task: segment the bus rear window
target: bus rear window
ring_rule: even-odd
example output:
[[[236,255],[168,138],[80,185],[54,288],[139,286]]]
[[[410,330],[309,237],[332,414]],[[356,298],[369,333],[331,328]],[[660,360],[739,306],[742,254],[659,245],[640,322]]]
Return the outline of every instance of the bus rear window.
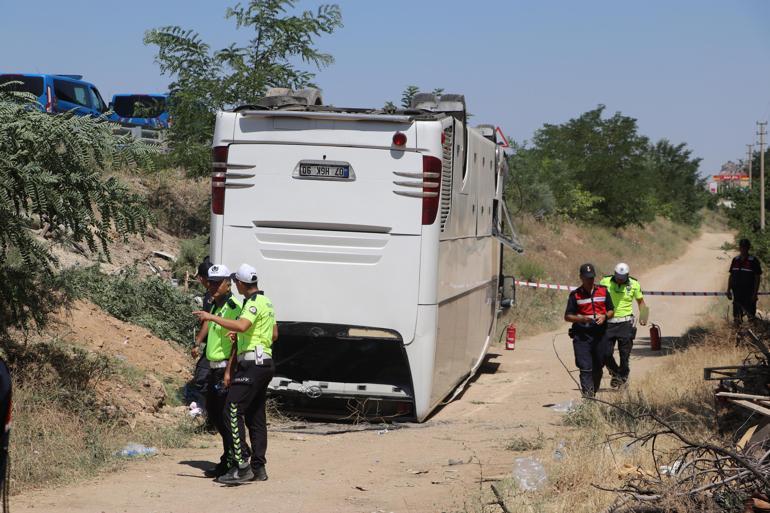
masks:
[[[38,98],[43,95],[44,82],[42,77],[34,77],[19,75],[0,75],[0,90],[4,91],[23,92],[30,93]]]
[[[113,101],[113,109],[120,117],[133,118],[155,118],[160,116],[166,109],[166,98],[142,95],[130,95],[128,96],[116,96]]]

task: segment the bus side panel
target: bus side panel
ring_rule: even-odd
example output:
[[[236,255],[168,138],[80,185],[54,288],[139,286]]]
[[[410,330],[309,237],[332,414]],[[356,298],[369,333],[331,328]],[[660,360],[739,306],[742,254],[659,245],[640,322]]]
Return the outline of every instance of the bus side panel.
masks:
[[[405,346],[414,388],[415,416],[419,422],[425,420],[442,397],[436,398],[433,393],[434,387],[434,373],[436,350],[436,343],[438,315],[438,307],[434,305],[420,305],[418,308],[417,323],[413,342]]]
[[[455,122],[453,167],[452,196],[450,211],[447,225],[441,238],[456,238],[476,235],[476,182],[471,169],[472,155],[468,155],[465,138],[470,136],[469,132],[461,122]]]
[[[497,244],[491,237],[448,240],[440,242],[439,261],[439,301],[437,354],[434,396],[444,396],[472,370],[483,356],[488,336],[492,331],[495,320],[498,269],[496,263]]]
[[[469,137],[472,142],[471,146],[474,152],[478,151],[476,166],[474,173],[477,183],[476,189],[477,201],[476,215],[477,219],[476,235],[480,237],[485,236],[491,236],[493,220],[493,202],[495,198],[495,148],[493,143],[474,131],[470,131]]]
[[[438,296],[439,312],[433,399],[444,397],[471,372],[475,370],[484,356],[496,323],[497,293],[499,266],[499,243],[490,236],[492,224],[492,202],[494,198],[495,145],[470,128],[467,134],[467,159],[464,177],[455,166],[453,182],[453,194],[448,226],[439,243]]]

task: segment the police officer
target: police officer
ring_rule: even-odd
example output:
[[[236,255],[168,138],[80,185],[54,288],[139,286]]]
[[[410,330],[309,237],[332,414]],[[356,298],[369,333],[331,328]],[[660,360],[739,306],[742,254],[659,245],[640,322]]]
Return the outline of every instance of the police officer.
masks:
[[[587,262],[580,267],[581,286],[570,293],[564,317],[565,321],[573,323],[570,332],[573,343],[576,364],[580,371],[580,383],[582,394],[587,397],[593,397],[600,387],[603,372],[602,368],[607,354],[605,339],[606,321],[613,317],[614,305],[606,287],[595,284],[595,267]]]
[[[223,442],[223,452],[219,462],[215,467],[204,472],[207,477],[213,477],[217,478],[224,475],[233,464],[232,457],[233,450],[228,446],[229,435],[224,416],[225,399],[227,391],[224,385],[224,374],[232,352],[232,343],[227,330],[215,322],[208,322],[207,339],[205,349],[205,358],[208,364],[209,371],[206,385],[206,407],[209,420],[219,433]],[[208,291],[211,296],[213,306],[209,312],[212,316],[235,321],[240,313],[242,305],[240,301],[231,295],[230,278],[231,274],[227,266],[220,264],[214,264],[208,270]]]
[[[234,346],[224,377],[224,383],[228,388],[224,410],[225,419],[228,429],[228,447],[232,448],[233,464],[226,474],[216,479],[219,483],[231,485],[252,481],[267,481],[265,453],[267,446],[267,437],[265,403],[267,387],[274,374],[274,367],[272,359],[272,342],[277,339],[277,329],[272,302],[259,290],[256,270],[248,264],[242,264],[233,276],[238,291],[245,299],[238,319],[232,320],[213,316],[205,312],[195,312],[200,319],[213,322],[232,332],[237,333],[237,342]],[[247,427],[249,435],[251,447],[245,441]]]
[[[186,386],[187,397],[191,402],[194,401],[200,406],[205,407],[205,398],[209,371],[208,362],[205,356],[205,342],[207,338],[208,330],[208,322],[201,322],[191,352],[193,358],[197,359],[192,381],[188,389]],[[199,284],[203,286],[205,291],[202,303],[202,310],[210,312],[213,304],[209,290],[208,271],[212,265],[207,255],[199,265],[195,277]]]
[[[727,297],[733,301],[733,317],[736,325],[740,324],[744,314],[752,321],[755,317],[762,269],[758,259],[749,253],[751,246],[750,241],[744,238],[739,241],[740,254],[731,260],[727,290]]]
[[[627,382],[630,371],[629,363],[635,335],[633,308],[633,301],[636,300],[641,311],[646,308],[640,284],[635,278],[629,276],[630,268],[626,263],[617,263],[613,275],[605,276],[599,284],[607,288],[614,306],[614,314],[612,318],[607,320],[606,339],[607,358],[605,364],[611,376],[611,386],[616,389]],[[613,353],[617,341],[620,360],[620,365],[616,362]],[[646,320],[643,315],[640,319],[640,325],[646,325]]]
[[[8,478],[8,462],[9,442],[11,423],[12,395],[12,382],[10,372],[4,360],[0,359],[0,501],[4,506],[9,498],[7,495],[9,489],[6,482]],[[7,511],[3,505],[3,512]]]

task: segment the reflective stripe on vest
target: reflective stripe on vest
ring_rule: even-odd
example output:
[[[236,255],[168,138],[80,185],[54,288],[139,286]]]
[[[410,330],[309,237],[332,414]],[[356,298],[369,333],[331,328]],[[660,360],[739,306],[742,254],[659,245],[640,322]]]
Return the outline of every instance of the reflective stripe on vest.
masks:
[[[602,302],[606,301],[606,297],[596,297],[596,295],[593,299],[589,298],[577,300],[577,304],[580,305],[591,303],[592,301],[597,302]]]
[[[731,272],[740,271],[755,272],[752,264],[754,257],[750,256],[744,260],[739,256],[733,259],[731,266]]]
[[[581,287],[573,291],[577,305],[577,313],[585,316],[606,315],[607,311],[606,299],[608,294],[607,287],[596,285],[591,294],[586,293]]]

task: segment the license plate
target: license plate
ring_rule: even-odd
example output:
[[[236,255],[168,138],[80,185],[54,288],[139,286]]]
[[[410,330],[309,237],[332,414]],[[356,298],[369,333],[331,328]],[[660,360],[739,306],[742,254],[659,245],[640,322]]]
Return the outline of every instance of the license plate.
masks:
[[[329,180],[354,180],[355,176],[349,163],[345,162],[321,161],[300,161],[296,167],[293,174],[293,178],[304,179]]]

